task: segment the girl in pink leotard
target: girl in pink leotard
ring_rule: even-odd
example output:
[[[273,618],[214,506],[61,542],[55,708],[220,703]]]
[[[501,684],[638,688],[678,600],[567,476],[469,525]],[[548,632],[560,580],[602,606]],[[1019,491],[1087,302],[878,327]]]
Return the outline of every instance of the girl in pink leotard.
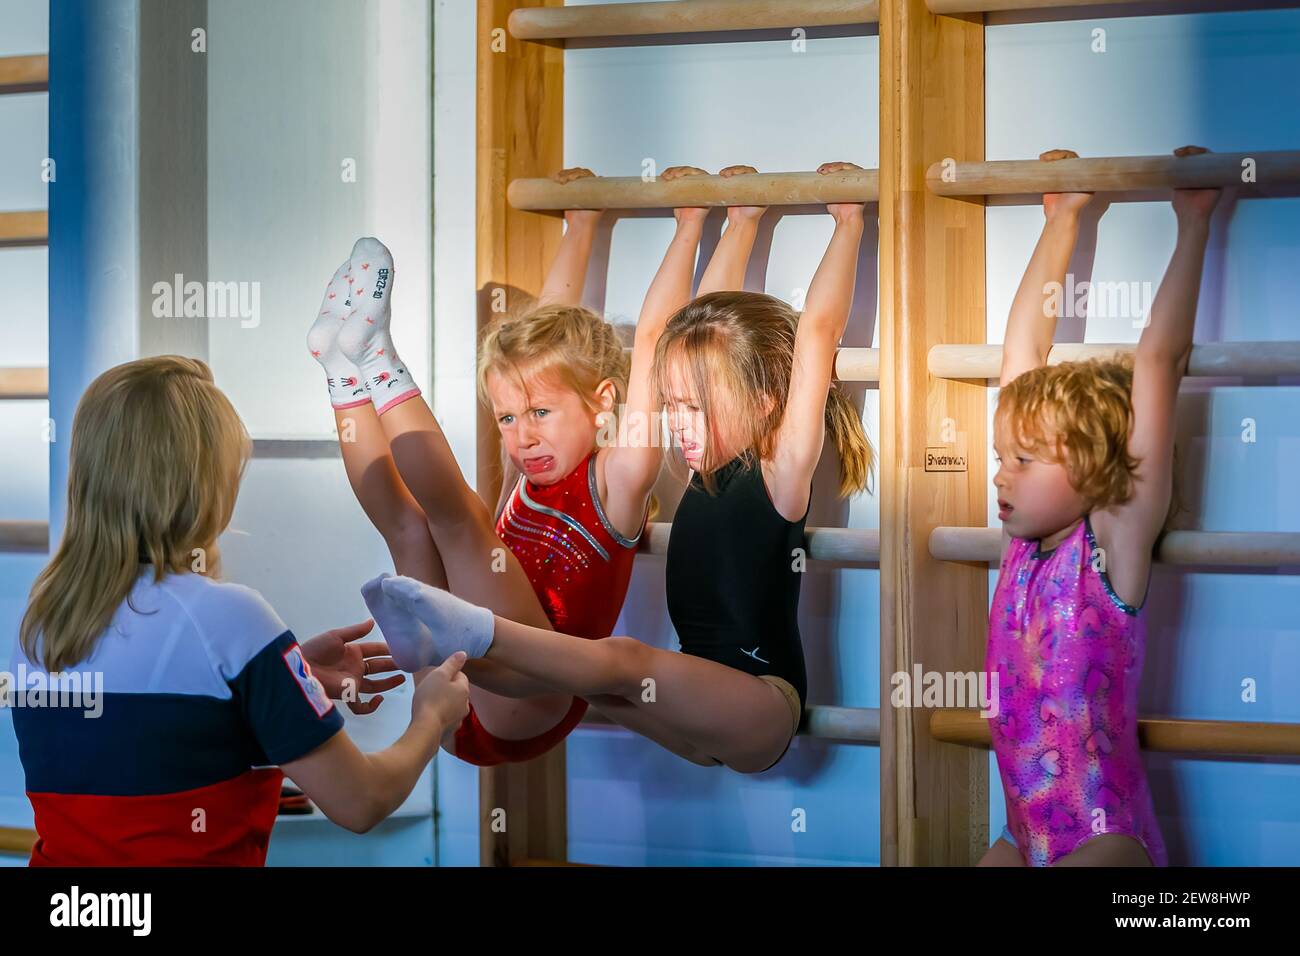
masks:
[[[1044,195],[1046,223],[1012,307],[1004,343],[999,403],[994,423],[999,513],[1004,528],[1002,561],[991,609],[985,670],[997,676],[998,710],[989,723],[1007,804],[1007,827],[980,865],[1167,865],[1167,856],[1148,787],[1137,740],[1137,702],[1145,645],[1144,608],[1154,545],[1166,522],[1171,498],[1175,404],[1189,355],[1209,222],[1220,190],[1175,190],[1173,204],[1178,222],[1177,244],[1134,356],[1047,366],[1062,288],[1088,192]],[[1048,162],[1075,156],[1060,149],[1039,157]],[[1178,157],[1205,151],[1184,146]]]
[[[1098,548],[1087,516],[1051,551],[1041,551],[1037,541],[1014,537],[1009,543],[992,604],[986,666],[999,674],[999,714],[993,721],[993,736],[1007,802],[1008,835],[1029,865],[1050,865],[1079,848],[1096,833],[1128,834],[1142,845],[1155,865],[1166,865],[1165,851],[1139,753],[1135,719],[1145,640],[1145,614],[1116,596],[1105,574],[1094,569]]]

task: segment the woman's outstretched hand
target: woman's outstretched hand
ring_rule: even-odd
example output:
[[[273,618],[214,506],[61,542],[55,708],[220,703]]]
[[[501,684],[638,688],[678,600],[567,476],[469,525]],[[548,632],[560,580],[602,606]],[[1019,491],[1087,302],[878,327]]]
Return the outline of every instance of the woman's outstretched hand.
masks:
[[[382,692],[399,686],[405,681],[405,675],[399,672],[390,676],[376,679],[375,675],[399,671],[392,659],[387,644],[382,640],[354,643],[374,629],[373,619],[361,623],[326,631],[302,643],[300,647],[314,675],[330,698],[344,701],[353,713],[363,715],[373,713],[383,701]],[[378,695],[366,701],[359,700],[362,693]]]

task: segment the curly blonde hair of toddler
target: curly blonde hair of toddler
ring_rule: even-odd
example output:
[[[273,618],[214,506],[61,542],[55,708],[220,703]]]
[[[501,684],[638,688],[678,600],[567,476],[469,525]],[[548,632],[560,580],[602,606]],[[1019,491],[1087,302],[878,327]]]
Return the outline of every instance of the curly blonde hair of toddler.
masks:
[[[1128,447],[1133,418],[1132,402],[1133,356],[1126,355],[1041,366],[1025,372],[1000,390],[994,426],[1007,426],[1011,437],[1024,450],[1065,466],[1073,489],[1089,501],[1092,510],[1126,502],[1132,497],[1138,460],[1129,454]]]

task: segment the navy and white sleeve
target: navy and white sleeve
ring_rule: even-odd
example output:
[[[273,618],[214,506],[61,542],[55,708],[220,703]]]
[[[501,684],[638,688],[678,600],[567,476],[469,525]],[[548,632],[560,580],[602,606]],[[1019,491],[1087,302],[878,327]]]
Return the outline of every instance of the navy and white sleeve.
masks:
[[[259,593],[241,585],[224,584],[219,619],[206,624],[207,635],[218,655],[219,667],[240,712],[265,755],[265,764],[281,765],[303,757],[328,740],[344,726],[344,719],[315,678],[293,634]]]

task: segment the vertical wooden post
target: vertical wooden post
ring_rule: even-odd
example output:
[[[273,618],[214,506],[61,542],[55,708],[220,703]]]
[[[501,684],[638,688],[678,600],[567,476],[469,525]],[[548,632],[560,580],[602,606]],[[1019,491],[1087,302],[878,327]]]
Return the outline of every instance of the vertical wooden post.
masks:
[[[561,0],[478,0],[477,47],[477,252],[478,326],[479,330],[500,311],[519,309],[540,292],[546,266],[555,254],[563,231],[560,218],[513,210],[506,201],[507,185],[513,178],[547,176],[560,168],[563,158],[563,47],[511,39],[506,28],[509,14],[515,7],[562,6]],[[546,756],[525,764],[483,768],[480,775],[481,864],[506,865],[524,859],[564,860],[567,849],[564,749],[562,745]],[[494,421],[480,409],[478,424],[477,492],[493,506],[497,500],[500,478],[499,443]]]
[[[987,567],[939,562],[929,556],[926,538],[935,525],[983,525],[986,520],[986,397],[984,383],[945,381],[927,375],[926,354],[933,344],[986,342],[984,206],[930,195],[924,182],[927,165],[941,159],[984,159],[984,31],[982,17],[932,16],[923,0],[891,0],[880,5],[880,93],[881,551],[881,862],[885,865],[961,865],[974,863],[987,844],[987,756],[985,751],[936,742],[928,734],[929,709],[891,707],[892,675],[902,671],[911,683],[915,671],[966,672],[982,669],[987,619]],[[961,466],[932,464],[926,450],[965,459]]]

